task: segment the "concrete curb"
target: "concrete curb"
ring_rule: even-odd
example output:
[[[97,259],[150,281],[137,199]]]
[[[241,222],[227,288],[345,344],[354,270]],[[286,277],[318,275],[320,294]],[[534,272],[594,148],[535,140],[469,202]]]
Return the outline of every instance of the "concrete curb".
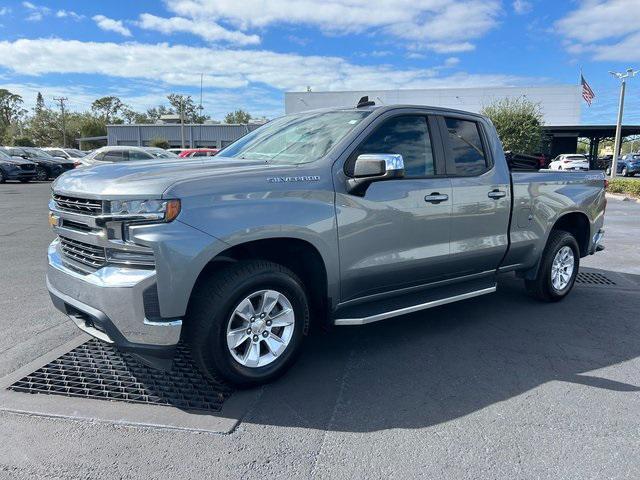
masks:
[[[636,203],[640,203],[640,199],[639,199],[629,196],[621,194],[606,193],[606,198],[609,199],[613,199],[623,201],[628,201]]]

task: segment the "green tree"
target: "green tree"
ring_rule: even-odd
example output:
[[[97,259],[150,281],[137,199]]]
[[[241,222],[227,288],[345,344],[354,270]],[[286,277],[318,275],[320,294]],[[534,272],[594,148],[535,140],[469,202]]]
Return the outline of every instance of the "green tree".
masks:
[[[46,109],[46,107],[43,96],[42,97],[41,91],[37,93],[35,109],[34,110],[36,114]]]
[[[224,117],[224,122],[228,124],[248,124],[252,117],[249,113],[241,109],[229,113]]]
[[[188,123],[202,123],[209,118],[209,116],[201,114],[199,107],[194,102],[191,96],[171,93],[167,96],[173,113],[180,114],[181,108],[184,116],[184,121]]]
[[[496,128],[503,145],[504,150],[527,154],[535,154],[539,151],[542,140],[543,117],[539,105],[528,100],[523,97],[518,98],[507,98],[499,100],[482,109],[481,113],[490,118]]]
[[[24,117],[27,112],[23,107],[23,100],[21,96],[13,93],[6,89],[0,89],[0,139],[5,143],[12,143],[12,141],[21,127],[24,120]]]
[[[121,119],[117,117],[117,114],[122,112],[126,107],[122,101],[117,96],[106,96],[95,100],[91,105],[91,109],[97,116],[101,117],[105,124],[116,123],[122,123]]]

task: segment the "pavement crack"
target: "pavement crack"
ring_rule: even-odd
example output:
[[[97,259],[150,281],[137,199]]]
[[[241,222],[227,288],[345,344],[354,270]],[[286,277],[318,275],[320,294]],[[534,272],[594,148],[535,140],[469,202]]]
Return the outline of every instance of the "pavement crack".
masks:
[[[313,465],[310,474],[310,478],[315,478],[319,466],[323,457],[328,434],[334,427],[337,414],[342,404],[344,395],[352,369],[353,369],[355,356],[355,350],[353,347],[349,353],[341,379],[340,386],[329,420],[322,434],[322,438],[317,452],[315,456]]]

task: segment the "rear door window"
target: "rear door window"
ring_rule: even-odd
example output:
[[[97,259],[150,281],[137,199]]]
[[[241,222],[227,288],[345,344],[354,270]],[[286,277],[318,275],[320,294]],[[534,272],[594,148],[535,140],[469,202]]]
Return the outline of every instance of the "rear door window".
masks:
[[[143,160],[147,160],[153,158],[153,156],[152,155],[142,151],[136,150],[129,150],[128,152],[130,161]]]
[[[448,117],[444,118],[448,135],[448,141],[449,147],[455,166],[455,174],[459,176],[475,176],[480,175],[488,170],[489,164],[482,140],[478,123],[470,120]]]
[[[105,151],[103,158],[99,160],[109,162],[121,162],[125,160],[124,156],[123,155],[124,152],[121,150],[114,150],[106,152]],[[97,156],[96,159],[98,159]]]

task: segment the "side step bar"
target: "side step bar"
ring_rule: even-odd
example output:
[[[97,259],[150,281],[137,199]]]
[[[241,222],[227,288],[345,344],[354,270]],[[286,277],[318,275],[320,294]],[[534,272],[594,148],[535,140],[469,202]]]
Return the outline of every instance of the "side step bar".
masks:
[[[338,318],[334,320],[334,325],[362,325],[387,319],[393,317],[407,314],[467,299],[495,292],[497,286],[494,284],[493,286],[456,295],[439,299],[429,301],[405,307],[378,313],[373,315],[353,318]]]

